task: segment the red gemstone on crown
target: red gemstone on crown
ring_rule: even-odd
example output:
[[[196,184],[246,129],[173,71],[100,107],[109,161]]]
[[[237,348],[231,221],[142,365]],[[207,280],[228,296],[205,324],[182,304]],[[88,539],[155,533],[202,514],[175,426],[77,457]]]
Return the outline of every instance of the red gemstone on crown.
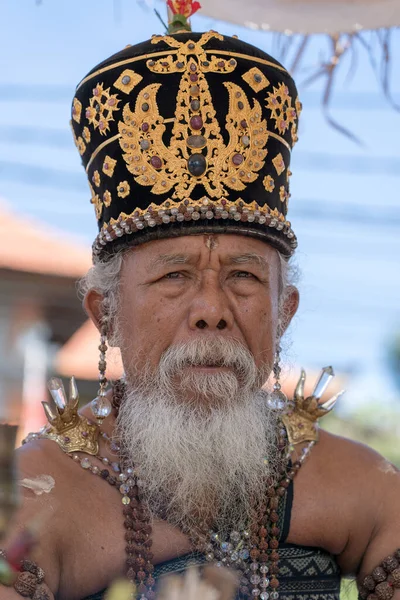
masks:
[[[235,154],[232,159],[232,161],[235,166],[239,166],[243,161],[244,160],[242,155],[240,154]]]
[[[191,75],[190,73],[190,78],[191,82],[195,83],[196,82],[198,81],[198,75],[196,73],[192,73]]]
[[[141,125],[143,126],[141,127],[143,132],[147,132],[149,129],[149,124],[145,122]]]
[[[162,160],[157,156],[152,156],[150,162],[154,169],[161,169],[162,165]]]
[[[200,130],[203,126],[203,121],[201,117],[201,116],[196,115],[198,116],[193,116],[190,120],[190,125],[193,130]]]

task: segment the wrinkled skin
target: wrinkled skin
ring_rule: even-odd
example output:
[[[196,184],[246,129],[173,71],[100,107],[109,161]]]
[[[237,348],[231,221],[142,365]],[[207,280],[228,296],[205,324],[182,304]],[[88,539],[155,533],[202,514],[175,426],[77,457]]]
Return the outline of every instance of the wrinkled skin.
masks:
[[[188,236],[151,242],[140,246],[126,256],[122,270],[121,305],[119,313],[123,363],[128,377],[133,370],[132,361],[139,373],[147,360],[154,367],[158,365],[162,353],[171,345],[188,341],[198,336],[222,336],[235,338],[250,350],[258,367],[272,364],[277,339],[280,268],[278,256],[275,250],[264,242],[238,235],[206,236]],[[287,319],[281,324],[281,333],[285,330],[298,307],[298,291],[292,286],[282,309]],[[93,290],[86,299],[86,307],[95,322],[99,323],[101,316],[101,297]]]
[[[257,364],[272,364],[277,334],[279,286],[278,263],[275,251],[262,242],[239,236],[221,235],[210,240],[202,235],[148,243],[129,253],[123,266],[121,320],[123,362],[129,376],[134,376],[148,358],[154,366],[168,345],[189,339],[193,336],[234,336],[251,351]],[[376,453],[367,447],[321,431],[319,442],[296,477],[294,485],[294,501],[288,538],[289,543],[322,548],[335,555],[343,574],[356,574],[360,581],[400,545],[400,473]],[[45,571],[52,598],[78,600],[103,589],[119,574],[125,572],[125,546],[121,499],[119,492],[72,461],[52,441],[40,440],[28,444],[18,451],[19,477],[34,478],[44,474],[53,477],[56,483],[50,494],[37,497],[29,490],[22,490],[23,502],[10,529],[10,537],[39,513],[44,522],[33,557]],[[157,519],[153,527],[153,551],[156,564],[184,554],[192,549],[184,533]],[[93,290],[86,298],[86,309],[97,326],[100,322],[102,298]],[[286,299],[281,327],[285,330],[297,308],[298,294],[293,288]],[[186,263],[153,266],[156,259],[172,253],[187,257]],[[0,600],[17,600],[21,597],[10,588],[0,587]],[[111,435],[115,423],[113,414],[104,424],[103,429]],[[232,258],[250,254],[253,260],[232,265]],[[116,460],[101,440],[100,454]],[[85,406],[81,412],[90,418],[90,409]],[[400,600],[400,590],[395,590],[393,600]]]

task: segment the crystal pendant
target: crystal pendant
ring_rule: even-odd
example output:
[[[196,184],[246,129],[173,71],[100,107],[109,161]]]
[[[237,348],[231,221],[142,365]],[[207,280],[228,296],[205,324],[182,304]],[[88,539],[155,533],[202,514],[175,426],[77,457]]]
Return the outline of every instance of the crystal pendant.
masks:
[[[328,386],[331,380],[334,376],[334,372],[331,366],[322,369],[322,371],[313,391],[312,396],[313,397],[318,400],[322,397]]]
[[[103,419],[109,416],[111,412],[112,408],[110,401],[104,396],[99,396],[92,400],[91,404],[91,408],[92,412],[97,419]]]
[[[278,410],[283,410],[285,407],[287,402],[287,398],[285,394],[282,392],[278,390],[274,390],[269,396],[268,401],[268,405],[272,408]]]
[[[63,383],[60,378],[52,377],[48,382],[48,388],[53,399],[57,407],[62,411],[64,410],[67,404],[66,395]]]

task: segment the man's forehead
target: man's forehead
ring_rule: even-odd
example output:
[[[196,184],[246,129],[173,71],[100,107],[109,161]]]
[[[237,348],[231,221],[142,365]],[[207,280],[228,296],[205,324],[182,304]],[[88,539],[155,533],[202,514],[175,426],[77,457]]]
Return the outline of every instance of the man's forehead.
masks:
[[[183,236],[174,238],[152,241],[136,249],[135,253],[143,258],[150,268],[174,264],[194,264],[205,256],[212,258],[224,264],[239,264],[252,263],[266,268],[273,260],[277,251],[264,242],[240,235],[224,234],[215,235]]]
[[[183,254],[193,254],[197,252],[206,250],[211,251],[217,251],[221,253],[238,253],[236,254],[256,253],[264,257],[273,256],[277,251],[265,241],[238,234],[232,234],[224,233],[220,234],[182,235],[182,236],[153,240],[141,245],[135,247],[135,254],[140,254],[144,256],[153,257],[158,255]]]

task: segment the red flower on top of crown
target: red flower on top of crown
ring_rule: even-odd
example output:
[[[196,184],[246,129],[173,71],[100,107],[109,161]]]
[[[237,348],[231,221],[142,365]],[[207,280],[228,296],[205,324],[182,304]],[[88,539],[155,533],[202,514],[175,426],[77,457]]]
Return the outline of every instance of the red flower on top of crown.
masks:
[[[201,7],[200,3],[198,1],[188,0],[168,0],[167,3],[168,6],[171,10],[174,15],[181,15],[186,18],[190,18],[194,13],[198,11]]]

